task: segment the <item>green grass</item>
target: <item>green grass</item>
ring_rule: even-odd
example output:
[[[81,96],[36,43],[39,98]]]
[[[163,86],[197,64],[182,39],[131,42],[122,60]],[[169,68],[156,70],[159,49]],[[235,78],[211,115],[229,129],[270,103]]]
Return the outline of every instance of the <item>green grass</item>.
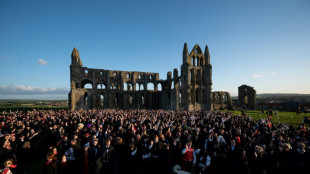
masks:
[[[310,116],[310,114],[308,113],[306,114],[304,113],[297,115],[296,112],[287,112],[281,111],[283,112],[278,111],[277,116],[273,111],[272,122],[276,124],[280,122],[281,123],[292,124],[295,128],[299,126],[302,122],[305,116]],[[266,111],[263,115],[261,111],[245,111],[245,113],[249,116],[251,116],[254,120],[258,120],[262,118],[264,119],[267,118],[268,114],[267,116]],[[226,111],[232,113],[235,115],[241,115],[241,111]]]

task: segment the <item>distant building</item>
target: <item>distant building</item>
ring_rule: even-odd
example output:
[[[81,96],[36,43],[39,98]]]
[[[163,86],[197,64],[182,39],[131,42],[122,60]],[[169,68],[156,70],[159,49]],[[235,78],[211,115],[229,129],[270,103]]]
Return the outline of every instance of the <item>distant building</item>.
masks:
[[[286,101],[288,102],[274,103],[258,103],[257,105],[257,109],[262,110],[262,109],[267,110],[273,110],[284,111],[295,112],[299,109],[301,111],[310,111],[310,104],[308,103],[301,103],[298,101]]]
[[[277,110],[282,111],[283,109],[283,104],[281,103],[258,103],[257,105],[257,109],[260,110]]]

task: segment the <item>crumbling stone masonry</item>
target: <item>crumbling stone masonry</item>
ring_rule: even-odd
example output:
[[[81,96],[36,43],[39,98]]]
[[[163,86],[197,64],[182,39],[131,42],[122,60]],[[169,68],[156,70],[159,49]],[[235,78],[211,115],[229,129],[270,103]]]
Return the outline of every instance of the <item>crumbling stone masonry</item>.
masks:
[[[238,105],[244,109],[246,109],[255,110],[256,104],[256,92],[253,87],[247,86],[248,85],[243,85],[239,87],[238,88]]]
[[[228,109],[232,109],[234,108],[232,100],[231,100],[229,92],[223,91],[215,91],[213,92],[212,93],[213,109],[217,110]]]
[[[187,45],[185,42],[183,50],[183,63],[181,66],[181,72],[180,77],[177,69],[167,73],[167,80],[161,80],[158,73],[131,71],[122,71],[99,69],[95,69],[84,67],[80,58],[78,49],[74,48],[71,55],[72,61],[70,67],[70,72],[71,90],[69,94],[69,109],[113,108],[128,109],[132,108],[145,109],[167,109],[193,111],[194,110],[212,110],[215,103],[212,100],[212,67],[210,63],[210,55],[207,45],[205,48],[204,54],[197,44],[189,54]],[[228,99],[224,101],[231,101],[229,94],[225,93]],[[229,107],[229,104],[224,105]]]

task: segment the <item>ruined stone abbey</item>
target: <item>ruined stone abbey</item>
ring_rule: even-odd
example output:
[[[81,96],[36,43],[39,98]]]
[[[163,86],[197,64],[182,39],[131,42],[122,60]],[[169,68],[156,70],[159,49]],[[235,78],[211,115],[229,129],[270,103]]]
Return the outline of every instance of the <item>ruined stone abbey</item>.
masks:
[[[178,70],[174,68],[173,73],[168,71],[166,80],[159,79],[159,73],[132,71],[134,72],[100,69],[96,69],[84,67],[80,58],[78,49],[74,48],[71,57],[70,74],[71,90],[69,94],[69,109],[90,109],[95,108],[99,109],[110,108],[129,109],[133,108],[144,109],[164,109],[183,110],[190,111],[232,108],[232,103],[229,92],[221,91],[212,92],[212,66],[210,62],[210,55],[208,47],[206,45],[204,53],[197,44],[189,53],[187,44],[185,42],[183,50],[183,63],[181,66],[180,76]],[[86,89],[86,85],[91,87]]]

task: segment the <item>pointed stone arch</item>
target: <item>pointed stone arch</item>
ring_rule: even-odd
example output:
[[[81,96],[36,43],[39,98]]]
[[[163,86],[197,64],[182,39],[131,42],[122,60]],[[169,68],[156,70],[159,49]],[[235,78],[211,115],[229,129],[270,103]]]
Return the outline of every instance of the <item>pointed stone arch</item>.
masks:
[[[106,85],[103,83],[98,83],[97,85],[97,89],[106,89]]]

